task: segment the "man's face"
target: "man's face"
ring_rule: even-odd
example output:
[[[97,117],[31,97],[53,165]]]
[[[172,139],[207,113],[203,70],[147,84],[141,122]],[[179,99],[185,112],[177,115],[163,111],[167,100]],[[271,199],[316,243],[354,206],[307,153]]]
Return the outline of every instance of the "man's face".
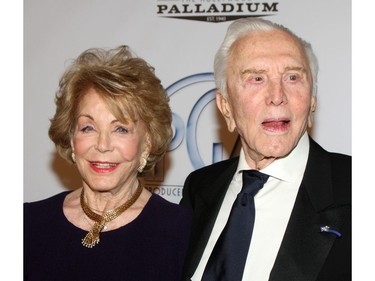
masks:
[[[247,35],[234,43],[230,51],[227,72],[228,98],[224,98],[219,92],[217,96],[217,105],[224,116],[230,131],[238,130],[248,163],[255,162],[255,166],[259,166],[259,162],[269,162],[277,158],[284,157],[292,151],[308,127],[312,125],[312,114],[315,109],[315,97],[311,97],[312,79],[307,59],[298,41],[288,34],[281,31],[263,31]]]

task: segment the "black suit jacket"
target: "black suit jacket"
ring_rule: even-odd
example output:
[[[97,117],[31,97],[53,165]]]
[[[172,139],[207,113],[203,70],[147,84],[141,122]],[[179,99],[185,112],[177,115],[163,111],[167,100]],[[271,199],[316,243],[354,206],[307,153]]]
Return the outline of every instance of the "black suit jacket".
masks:
[[[310,138],[310,148],[307,165],[283,239],[269,278],[270,281],[344,281],[351,280],[351,156],[328,152]],[[183,280],[187,281],[194,274],[209,238],[216,218],[228,187],[236,170],[238,162],[238,156],[194,171],[186,179],[180,204],[189,207],[193,212],[193,222],[191,239],[184,270]],[[329,226],[342,234],[341,238],[334,234],[320,231],[320,226]]]

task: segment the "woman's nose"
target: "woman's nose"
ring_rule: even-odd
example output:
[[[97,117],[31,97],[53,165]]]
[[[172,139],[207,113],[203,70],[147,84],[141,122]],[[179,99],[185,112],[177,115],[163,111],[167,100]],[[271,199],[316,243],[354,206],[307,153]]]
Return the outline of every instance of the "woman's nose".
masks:
[[[103,152],[111,151],[113,149],[111,144],[111,140],[109,135],[105,133],[100,133],[98,139],[97,147],[96,147],[98,151]]]

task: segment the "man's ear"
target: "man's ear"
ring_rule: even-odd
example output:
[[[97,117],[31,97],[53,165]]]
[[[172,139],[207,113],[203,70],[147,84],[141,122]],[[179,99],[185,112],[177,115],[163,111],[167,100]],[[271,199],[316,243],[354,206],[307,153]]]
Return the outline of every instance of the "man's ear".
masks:
[[[235,122],[233,116],[231,107],[227,99],[218,91],[216,93],[216,103],[218,108],[223,116],[225,120],[229,131],[232,132],[234,131],[236,127]]]
[[[308,122],[308,126],[310,129],[313,125],[314,119],[314,114],[316,110],[317,102],[317,98],[316,96],[312,96],[311,98],[310,113],[309,111]]]

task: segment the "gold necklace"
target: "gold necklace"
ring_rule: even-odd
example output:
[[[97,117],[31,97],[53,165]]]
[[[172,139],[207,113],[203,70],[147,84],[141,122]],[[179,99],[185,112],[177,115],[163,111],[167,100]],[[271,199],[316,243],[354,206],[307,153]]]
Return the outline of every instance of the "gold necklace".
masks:
[[[82,240],[82,245],[88,248],[91,248],[98,244],[100,240],[99,234],[103,229],[106,223],[115,219],[133,204],[139,197],[143,189],[140,182],[136,191],[132,197],[122,205],[116,208],[108,211],[102,216],[92,211],[86,203],[84,199],[84,190],[83,188],[80,197],[80,203],[83,210],[86,215],[95,222],[92,228]]]

